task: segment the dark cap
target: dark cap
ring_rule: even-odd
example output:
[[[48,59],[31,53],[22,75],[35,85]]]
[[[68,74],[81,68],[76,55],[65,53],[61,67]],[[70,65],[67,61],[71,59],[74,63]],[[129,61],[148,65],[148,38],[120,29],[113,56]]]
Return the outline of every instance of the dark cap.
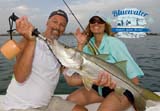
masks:
[[[60,10],[54,11],[49,15],[48,19],[50,19],[52,16],[57,15],[63,16],[66,20],[68,24],[68,17],[65,11],[58,9]]]
[[[90,21],[95,18],[99,18],[101,21],[106,22],[104,17],[99,16],[95,15],[97,16],[93,16],[88,20]]]

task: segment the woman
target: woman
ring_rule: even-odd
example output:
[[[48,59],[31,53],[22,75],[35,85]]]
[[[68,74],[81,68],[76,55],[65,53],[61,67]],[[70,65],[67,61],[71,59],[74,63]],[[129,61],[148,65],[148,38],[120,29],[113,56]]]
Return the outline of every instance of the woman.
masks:
[[[111,31],[111,27],[102,17],[98,16],[92,16],[90,20],[85,33],[81,33],[79,28],[76,32],[75,35],[77,40],[78,46],[76,47],[80,50],[85,52],[89,54],[107,54],[109,55],[106,59],[107,62],[114,63],[127,60],[126,70],[127,72],[127,77],[131,79],[135,85],[139,84],[139,79],[137,78],[144,75],[142,71],[139,67],[135,62],[129,53],[124,43],[117,38],[111,36],[114,34]],[[93,85],[92,90],[88,91],[83,87],[70,94],[67,99],[76,103],[84,106],[89,104],[94,103],[100,102],[101,104],[98,109],[98,111],[123,111],[129,107],[134,101],[134,98],[130,91],[127,90],[121,95],[116,94],[113,89],[111,89],[108,87],[102,87],[95,85]],[[108,81],[110,81],[110,77],[107,77]]]

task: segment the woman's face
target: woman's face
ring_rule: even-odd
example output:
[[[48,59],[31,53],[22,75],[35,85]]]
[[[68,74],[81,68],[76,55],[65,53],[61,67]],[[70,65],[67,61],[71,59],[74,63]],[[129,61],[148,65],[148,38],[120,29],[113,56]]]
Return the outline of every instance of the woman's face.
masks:
[[[90,24],[90,29],[93,34],[103,34],[105,29],[105,23],[101,18],[97,17],[92,17],[94,18],[91,18],[89,22]]]

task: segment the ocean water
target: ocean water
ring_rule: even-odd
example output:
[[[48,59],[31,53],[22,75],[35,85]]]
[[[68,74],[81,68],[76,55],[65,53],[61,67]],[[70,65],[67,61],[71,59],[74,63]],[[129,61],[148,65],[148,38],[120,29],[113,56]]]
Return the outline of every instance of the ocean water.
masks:
[[[145,74],[145,76],[139,80],[142,86],[153,91],[160,92],[160,44],[159,46],[160,40],[160,36],[146,36],[148,37],[140,38],[132,38],[134,39],[125,38],[121,39],[126,45],[129,51],[133,57],[134,59],[144,72]],[[0,94],[5,94],[9,83],[12,77],[13,72],[13,68],[12,68],[15,61],[16,60],[7,60],[0,52]],[[71,92],[78,88],[79,87],[71,87],[67,85],[62,75],[60,78],[60,81],[56,89],[55,93],[60,94],[66,94]],[[68,46],[75,47],[76,45],[76,41],[74,37],[72,36],[62,36],[60,39],[60,41],[68,45]],[[9,40],[9,37],[7,36],[0,36],[0,47],[5,41]],[[16,41],[19,41],[21,37],[19,36],[13,37]]]

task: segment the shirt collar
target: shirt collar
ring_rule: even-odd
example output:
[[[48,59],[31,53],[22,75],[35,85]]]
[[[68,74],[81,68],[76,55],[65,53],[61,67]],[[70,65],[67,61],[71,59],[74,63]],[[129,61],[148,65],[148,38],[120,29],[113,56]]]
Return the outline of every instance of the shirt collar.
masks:
[[[98,49],[99,50],[103,49],[104,45],[105,46],[108,36],[106,32],[103,36],[101,43]],[[93,46],[93,42],[95,45],[95,37],[93,36],[90,41],[91,41],[91,42]]]

